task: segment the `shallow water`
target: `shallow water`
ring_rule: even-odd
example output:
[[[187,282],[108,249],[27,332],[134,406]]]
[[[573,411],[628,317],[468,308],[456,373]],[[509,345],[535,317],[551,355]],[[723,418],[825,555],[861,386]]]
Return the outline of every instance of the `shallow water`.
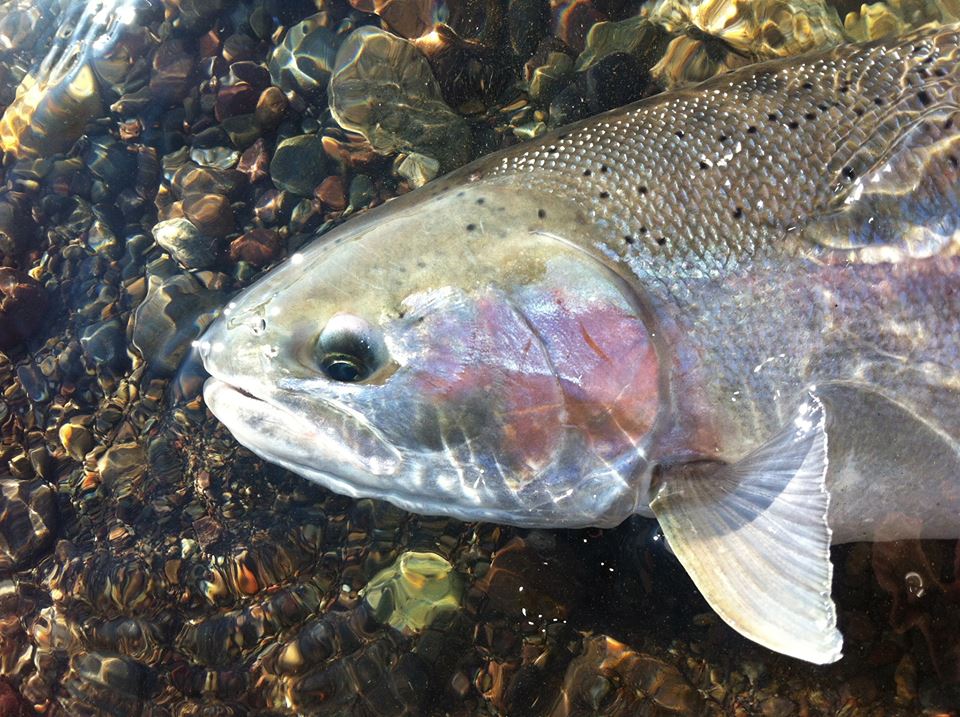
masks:
[[[712,613],[665,545],[654,522],[635,517],[614,530],[534,531],[406,514],[386,504],[331,494],[242,450],[202,404],[200,371],[189,347],[230,296],[317,233],[465,162],[556,126],[751,61],[958,18],[952,3],[875,5],[855,16],[853,4],[568,2],[353,2],[108,1],[97,4],[23,1],[0,4],[0,140],[5,156],[0,204],[0,422],[0,715],[325,715],[952,714],[960,704],[960,554],[956,540],[851,545],[833,549],[834,589],[847,656],[822,668],[774,654],[739,637]],[[338,61],[337,50],[354,29],[368,25],[392,31],[381,48],[364,42]],[[335,70],[339,81],[333,114],[328,106],[328,81]]]

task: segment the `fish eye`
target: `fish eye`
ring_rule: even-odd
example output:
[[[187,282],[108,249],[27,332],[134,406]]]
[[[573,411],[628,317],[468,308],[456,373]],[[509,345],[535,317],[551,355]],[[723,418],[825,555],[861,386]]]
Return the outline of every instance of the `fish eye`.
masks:
[[[363,381],[373,375],[385,363],[386,351],[381,335],[375,328],[359,317],[347,314],[337,314],[329,320],[317,339],[316,349],[317,363],[324,374],[331,380],[346,383],[355,383]]]

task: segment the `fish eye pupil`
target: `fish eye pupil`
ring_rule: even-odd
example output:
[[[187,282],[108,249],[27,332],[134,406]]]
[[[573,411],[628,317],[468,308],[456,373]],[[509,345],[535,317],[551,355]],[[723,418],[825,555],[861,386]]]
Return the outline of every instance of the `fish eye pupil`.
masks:
[[[374,375],[385,364],[388,356],[382,335],[378,329],[359,317],[348,314],[337,314],[330,319],[317,338],[312,359],[313,365],[332,381],[343,383],[357,383],[362,382]]]
[[[327,377],[335,381],[349,383],[361,381],[369,375],[369,368],[358,357],[341,354],[330,354],[321,360],[321,367]]]

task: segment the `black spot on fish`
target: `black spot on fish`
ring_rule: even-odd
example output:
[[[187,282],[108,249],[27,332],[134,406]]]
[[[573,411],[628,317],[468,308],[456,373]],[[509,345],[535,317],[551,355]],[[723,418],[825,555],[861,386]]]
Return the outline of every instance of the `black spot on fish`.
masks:
[[[938,69],[934,70],[934,74],[938,77],[942,77],[946,76],[947,72],[946,69],[942,68],[936,68]]]
[[[466,225],[466,229],[468,232],[472,232],[476,229],[476,225],[472,223]]]
[[[485,198],[481,197],[476,200],[476,204],[479,205],[483,205],[485,202]]]
[[[587,169],[583,171],[583,176],[587,176],[588,177],[592,175],[592,171],[589,169]]]
[[[830,108],[825,104],[820,104],[816,107],[822,112],[826,112]]]
[[[802,84],[803,89],[808,90],[812,90],[814,86],[812,82],[808,81],[807,81]]]
[[[608,192],[606,191],[601,191],[598,196],[602,199],[606,199],[610,196]]]
[[[767,116],[768,120],[772,122],[776,122],[777,121],[779,117],[777,113],[769,113]]]
[[[917,93],[917,98],[924,107],[931,105],[932,100],[928,92],[924,90]]]
[[[815,112],[809,112],[804,115],[805,120],[811,121],[815,120],[817,116]]]
[[[862,117],[865,113],[865,110],[861,107],[856,107],[855,109],[854,107],[854,112],[858,117]]]
[[[646,226],[641,226],[640,228],[640,232],[641,234],[645,234],[649,231],[648,230]]]
[[[878,106],[883,106],[884,102],[883,98],[879,97],[875,97],[874,100],[874,104]]]
[[[648,189],[645,185],[641,185],[638,189],[639,194],[644,195],[648,194]]]
[[[684,136],[684,132],[681,130],[679,130],[675,132],[675,135],[679,138],[683,138]]]
[[[416,266],[421,269],[426,268],[427,264],[423,260],[419,260],[416,262]],[[402,317],[402,312],[401,314],[401,319]]]
[[[656,239],[657,244],[660,246],[665,246],[668,240],[664,237],[660,237]]]
[[[743,211],[742,207],[738,206],[737,206],[732,213],[733,217],[737,219],[741,218],[743,215]]]
[[[957,158],[953,155],[949,155],[948,158],[951,164],[954,168],[957,168],[960,163]]]
[[[842,93],[847,93],[849,90],[849,85],[845,83],[839,87],[839,92]]]
[[[555,146],[551,146],[547,148],[547,152],[550,153],[558,153],[559,151],[557,147]]]
[[[698,164],[699,164],[700,169],[704,169],[703,170],[707,169],[710,165],[706,162],[704,160],[700,160]]]
[[[799,126],[799,122],[795,120],[792,120],[787,123],[788,128],[791,129],[797,129]]]
[[[842,169],[842,174],[847,181],[851,181],[856,178],[856,173],[853,168],[848,165]]]
[[[629,235],[625,235],[624,237],[624,241],[629,245],[631,245],[635,243],[635,238]]]
[[[757,130],[756,126],[750,125],[747,129],[747,133],[752,134],[756,133],[758,131]]]
[[[539,208],[537,213],[538,217],[538,218],[543,219],[546,217],[546,212],[543,208]]]
[[[608,166],[604,164],[605,165],[601,165],[600,169],[601,173],[607,173],[609,170]]]
[[[950,130],[953,126],[953,117],[949,118],[945,121],[943,126],[944,130]]]

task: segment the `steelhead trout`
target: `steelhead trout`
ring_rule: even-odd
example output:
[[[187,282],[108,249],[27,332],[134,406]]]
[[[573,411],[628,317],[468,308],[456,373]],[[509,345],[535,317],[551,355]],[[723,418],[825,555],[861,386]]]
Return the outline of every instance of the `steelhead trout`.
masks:
[[[951,25],[877,43],[756,65],[602,115],[482,160],[345,224],[304,249],[237,296],[199,343],[209,378],[203,394],[212,412],[253,452],[342,494],[383,499],[410,511],[543,528],[616,525],[634,512],[655,516],[677,557],[719,616],[742,634],[776,651],[819,664],[840,659],[842,642],[831,594],[830,542],[901,539],[918,519],[925,538],[960,538],[960,28]]]

